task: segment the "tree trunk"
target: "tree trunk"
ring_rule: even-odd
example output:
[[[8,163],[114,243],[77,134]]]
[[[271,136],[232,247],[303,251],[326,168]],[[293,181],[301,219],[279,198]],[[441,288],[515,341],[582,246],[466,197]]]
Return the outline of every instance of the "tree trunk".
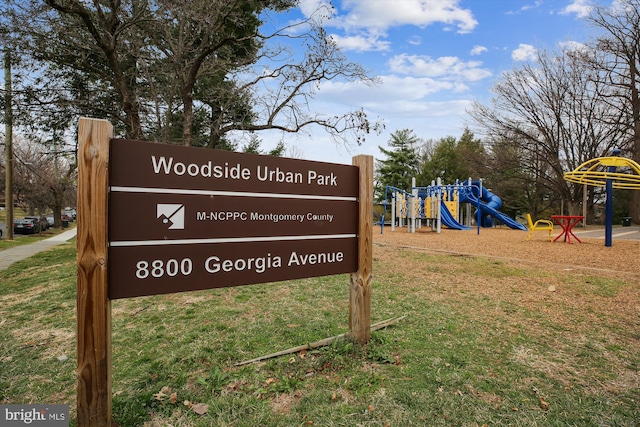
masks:
[[[142,135],[141,130],[140,118],[138,109],[136,101],[130,101],[134,96],[126,96],[127,100],[123,104],[123,108],[125,112],[127,121],[126,123],[127,129],[127,136],[132,139],[141,139]]]
[[[190,90],[184,90],[182,94],[183,106],[183,139],[182,143],[186,146],[190,146],[192,137],[193,117],[193,97],[192,93],[190,88]]]
[[[638,89],[636,78],[638,71],[635,65],[635,61],[631,61],[630,71],[631,81],[630,87],[631,91],[632,116],[633,120],[633,148],[632,159],[640,164],[640,92]],[[640,189],[634,191],[631,195],[628,208],[630,217],[635,224],[640,224]]]
[[[14,235],[13,231],[14,209],[14,165],[13,142],[13,114],[11,56],[10,49],[5,47],[4,58],[5,90],[5,188],[6,230],[7,234],[6,239],[13,240]]]

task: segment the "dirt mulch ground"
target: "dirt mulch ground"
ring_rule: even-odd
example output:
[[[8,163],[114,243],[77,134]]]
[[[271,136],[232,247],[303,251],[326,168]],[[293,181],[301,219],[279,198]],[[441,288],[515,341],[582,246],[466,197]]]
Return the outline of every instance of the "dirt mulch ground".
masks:
[[[582,243],[548,242],[545,231],[536,231],[530,241],[526,241],[527,232],[505,228],[483,228],[477,234],[477,229],[461,231],[443,228],[439,235],[428,227],[419,229],[414,233],[408,233],[406,227],[391,232],[390,227],[386,227],[382,235],[379,228],[374,228],[374,245],[404,247],[437,252],[445,252],[501,258],[529,264],[542,265],[547,269],[562,270],[572,269],[598,270],[613,275],[630,273],[640,278],[640,240],[613,240],[612,246],[606,247],[603,239],[581,238]],[[554,235],[558,234],[558,229]]]
[[[374,229],[373,244],[374,259],[378,259],[385,272],[403,278],[393,285],[398,287],[407,286],[410,293],[423,286],[424,290],[418,297],[425,300],[446,300],[457,303],[467,298],[492,302],[495,307],[506,306],[523,307],[532,312],[543,313],[546,319],[560,326],[566,333],[541,330],[535,322],[527,326],[518,323],[518,327],[529,328],[532,336],[548,334],[543,339],[571,342],[594,328],[609,331],[606,339],[613,343],[625,342],[636,355],[640,348],[640,240],[613,240],[612,247],[604,247],[604,239],[582,238],[582,243],[549,242],[544,232],[536,232],[530,241],[526,241],[527,232],[503,228],[462,231],[443,229],[439,235],[426,227],[409,234],[405,228],[392,232],[386,227],[383,235],[379,228]],[[493,276],[464,268],[467,257],[487,257],[515,267],[531,267],[531,276]],[[414,264],[406,250],[424,253],[462,255],[459,261],[448,264],[445,270]],[[635,370],[626,373],[631,383],[638,384],[640,377]],[[511,321],[503,319],[506,329]],[[611,329],[619,331],[621,335],[610,333]],[[594,277],[605,278],[604,282]]]

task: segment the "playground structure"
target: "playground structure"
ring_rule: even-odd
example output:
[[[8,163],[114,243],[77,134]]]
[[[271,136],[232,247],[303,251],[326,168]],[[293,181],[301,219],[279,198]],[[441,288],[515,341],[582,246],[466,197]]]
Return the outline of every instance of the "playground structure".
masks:
[[[609,247],[612,246],[613,202],[613,189],[629,189],[640,190],[640,165],[636,162],[630,159],[619,157],[620,150],[615,149],[611,157],[601,157],[589,160],[581,165],[573,171],[564,174],[565,181],[586,185],[605,187],[606,191],[605,238],[605,246]]]
[[[384,229],[387,199],[391,201],[391,230],[395,231],[396,219],[400,228],[406,224],[409,232],[415,232],[416,227],[421,228],[424,223],[440,234],[442,225],[455,230],[471,230],[472,218],[475,217],[478,235],[481,227],[491,227],[495,225],[495,221],[502,223],[513,229],[527,230],[527,228],[499,210],[502,200],[483,186],[481,180],[477,181],[468,180],[463,183],[457,182],[452,185],[442,185],[440,178],[426,187],[417,187],[413,178],[412,183],[412,191],[408,192],[393,186],[387,186],[385,191],[384,212],[381,222],[381,235]],[[470,211],[475,207],[475,215]]]

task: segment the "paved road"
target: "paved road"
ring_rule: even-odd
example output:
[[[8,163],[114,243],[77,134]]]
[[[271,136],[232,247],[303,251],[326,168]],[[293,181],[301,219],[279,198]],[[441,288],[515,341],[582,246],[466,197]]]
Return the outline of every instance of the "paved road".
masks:
[[[640,226],[631,226],[627,227],[614,227],[612,230],[612,240],[640,240]],[[574,234],[580,238],[586,238],[605,239],[605,229],[602,228],[583,230],[578,226],[573,229]]]
[[[73,238],[76,235],[77,229],[73,228],[48,239],[42,240],[29,244],[17,246],[12,248],[0,251],[0,270],[4,270],[14,263],[32,256],[39,252],[43,251],[57,245],[65,242]]]

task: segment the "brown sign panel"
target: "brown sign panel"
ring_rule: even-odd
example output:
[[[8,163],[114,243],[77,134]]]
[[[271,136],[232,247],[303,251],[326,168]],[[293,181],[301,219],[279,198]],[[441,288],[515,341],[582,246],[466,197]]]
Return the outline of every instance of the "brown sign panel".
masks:
[[[111,140],[109,163],[109,211],[108,242],[109,299],[270,282],[357,271],[358,193],[358,167],[352,166],[127,140]]]
[[[357,233],[358,205],[356,201],[253,197],[220,196],[115,192],[111,191],[110,195],[109,218],[109,242],[156,240],[203,239],[212,238],[353,234]]]
[[[112,139],[110,146],[109,185],[114,186],[200,190],[216,190],[246,192],[331,196],[354,197],[358,196],[358,169],[354,166],[224,151],[129,140]]]
[[[110,247],[108,256],[111,267],[109,275],[109,298],[113,299],[252,284],[347,273],[357,271],[357,238],[334,238],[336,239],[239,242],[204,244],[186,244],[151,246]]]

